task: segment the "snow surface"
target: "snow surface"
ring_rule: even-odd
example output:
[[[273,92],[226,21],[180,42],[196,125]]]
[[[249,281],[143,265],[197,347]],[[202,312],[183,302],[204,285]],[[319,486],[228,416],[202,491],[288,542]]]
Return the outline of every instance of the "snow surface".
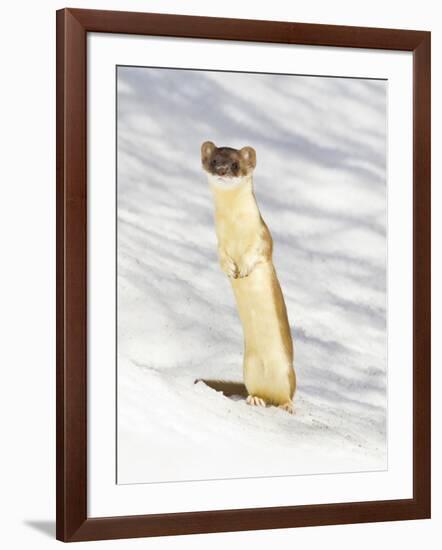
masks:
[[[386,82],[337,78],[118,67],[118,483],[132,483],[379,470],[387,467],[386,415]],[[220,146],[253,146],[257,152],[255,187],[259,207],[274,239],[274,261],[285,297],[295,345],[295,366],[298,385],[293,416],[272,406],[264,409],[247,406],[243,398],[230,398],[194,380],[200,378],[242,381],[242,331],[229,282],[217,262],[212,197],[200,164],[200,144],[208,138]]]

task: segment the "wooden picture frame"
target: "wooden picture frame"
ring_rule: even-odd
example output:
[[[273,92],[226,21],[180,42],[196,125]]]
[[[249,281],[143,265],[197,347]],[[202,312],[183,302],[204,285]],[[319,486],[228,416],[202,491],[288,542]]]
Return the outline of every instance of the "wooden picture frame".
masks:
[[[57,462],[57,539],[64,541],[76,541],[262,529],[429,518],[430,514],[430,32],[266,21],[227,19],[187,16],[70,9],[57,11]],[[413,304],[413,493],[412,499],[310,505],[101,518],[88,518],[87,511],[87,179],[86,162],[87,95],[86,90],[87,60],[86,35],[91,32],[197,38],[407,51],[413,53]]]

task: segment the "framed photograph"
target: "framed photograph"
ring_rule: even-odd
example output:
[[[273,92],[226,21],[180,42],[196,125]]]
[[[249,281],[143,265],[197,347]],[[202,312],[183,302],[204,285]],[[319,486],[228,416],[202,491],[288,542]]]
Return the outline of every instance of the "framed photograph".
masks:
[[[65,9],[57,12],[57,539],[72,541],[430,518],[430,32],[139,13]]]

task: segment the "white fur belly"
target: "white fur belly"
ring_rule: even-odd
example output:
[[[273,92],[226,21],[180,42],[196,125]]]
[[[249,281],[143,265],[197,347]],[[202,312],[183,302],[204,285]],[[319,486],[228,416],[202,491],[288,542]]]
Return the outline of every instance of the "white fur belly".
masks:
[[[285,305],[272,263],[268,262],[257,265],[248,277],[232,280],[232,284],[243,328],[245,343],[244,366],[244,381],[249,393],[253,395],[257,395],[269,402],[280,404],[291,399],[294,389],[294,378],[291,335],[286,313]]]

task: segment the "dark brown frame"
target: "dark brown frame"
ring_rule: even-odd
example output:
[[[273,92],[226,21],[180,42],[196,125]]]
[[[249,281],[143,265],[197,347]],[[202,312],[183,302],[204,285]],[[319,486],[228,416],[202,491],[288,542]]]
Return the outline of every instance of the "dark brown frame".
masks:
[[[57,11],[57,412],[57,539],[64,541],[72,541],[262,529],[349,523],[430,518],[430,33],[419,31],[322,25],[283,22],[71,9]],[[88,32],[118,33],[326,46],[413,51],[414,122],[413,151],[413,364],[413,499],[314,505],[99,518],[87,518],[87,405],[86,401],[87,347],[87,228],[86,127],[87,123],[86,74],[87,55],[86,38]]]

